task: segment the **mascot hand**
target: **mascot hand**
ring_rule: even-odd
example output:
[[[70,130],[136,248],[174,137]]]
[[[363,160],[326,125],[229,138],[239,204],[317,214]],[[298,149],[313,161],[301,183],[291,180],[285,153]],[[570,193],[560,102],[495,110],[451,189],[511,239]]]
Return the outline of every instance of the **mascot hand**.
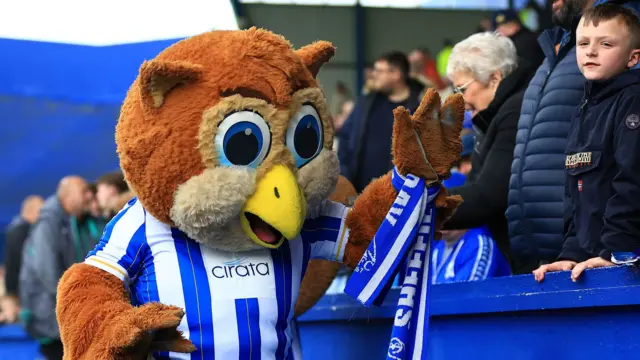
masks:
[[[458,161],[461,150],[460,134],[464,115],[464,102],[461,95],[451,95],[441,107],[441,99],[435,90],[429,88],[413,116],[403,106],[394,110],[394,122],[392,151],[394,164],[402,175],[413,174],[424,179],[428,184],[449,177],[452,166]]]
[[[441,101],[437,92],[429,88],[413,116],[403,106],[394,110],[394,124],[392,144],[393,163],[402,175],[412,174],[421,177],[429,185],[447,178],[453,165],[458,161],[461,150],[460,133],[464,116],[464,102],[461,95],[452,95],[441,107]],[[350,231],[344,262],[349,266],[355,267],[392,205],[397,195],[391,181],[392,175],[388,174],[371,182],[356,200],[347,218],[347,225]],[[436,210],[436,229],[440,229],[442,225],[453,213],[462,200],[459,196],[447,196],[446,189],[442,188],[435,200]],[[436,232],[436,239],[441,236]]]
[[[138,307],[133,307],[127,291],[122,281],[109,273],[87,264],[82,263],[74,265],[64,273],[58,285],[56,314],[64,347],[64,360],[143,359],[152,351],[169,351],[186,353],[195,351],[193,344],[184,338],[177,328],[185,314],[181,308],[155,303],[151,303]]]
[[[188,340],[183,338],[181,333],[177,329],[185,313],[181,308],[155,303],[149,303],[139,307],[134,307],[122,314],[120,318],[110,330],[108,337],[114,340],[109,352],[123,358],[132,358],[143,357],[153,351],[170,351],[186,353],[196,351],[194,345]]]

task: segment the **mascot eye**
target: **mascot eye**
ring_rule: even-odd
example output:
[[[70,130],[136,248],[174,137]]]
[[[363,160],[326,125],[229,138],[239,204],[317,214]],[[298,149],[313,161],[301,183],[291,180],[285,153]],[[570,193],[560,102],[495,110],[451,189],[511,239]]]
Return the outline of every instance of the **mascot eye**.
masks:
[[[220,124],[214,140],[216,149],[220,157],[220,163],[225,166],[230,166],[234,165],[243,166],[256,167],[263,161],[270,149],[271,135],[268,125],[265,121],[259,114],[249,111],[240,111],[228,115]]]
[[[310,105],[303,105],[299,112],[291,120],[286,137],[286,142],[287,146],[295,158],[297,168],[301,167],[310,161],[318,155],[322,149],[323,137],[322,124],[318,113],[314,107]]]

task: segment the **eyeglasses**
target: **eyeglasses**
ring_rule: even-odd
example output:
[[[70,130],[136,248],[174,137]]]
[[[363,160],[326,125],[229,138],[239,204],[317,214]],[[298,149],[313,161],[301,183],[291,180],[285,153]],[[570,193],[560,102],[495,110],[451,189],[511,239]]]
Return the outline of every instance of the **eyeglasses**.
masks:
[[[453,93],[456,94],[463,94],[471,83],[475,82],[475,79],[473,79],[458,87],[456,87],[453,89]]]

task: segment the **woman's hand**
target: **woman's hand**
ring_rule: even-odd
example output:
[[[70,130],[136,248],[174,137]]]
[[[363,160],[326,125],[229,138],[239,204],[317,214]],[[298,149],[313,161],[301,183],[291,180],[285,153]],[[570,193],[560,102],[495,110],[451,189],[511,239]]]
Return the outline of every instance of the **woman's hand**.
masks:
[[[564,271],[568,271],[573,269],[578,263],[574,261],[564,260],[562,261],[558,261],[553,263],[540,266],[539,268],[533,271],[534,277],[536,281],[540,282],[544,281],[545,273],[549,272]]]

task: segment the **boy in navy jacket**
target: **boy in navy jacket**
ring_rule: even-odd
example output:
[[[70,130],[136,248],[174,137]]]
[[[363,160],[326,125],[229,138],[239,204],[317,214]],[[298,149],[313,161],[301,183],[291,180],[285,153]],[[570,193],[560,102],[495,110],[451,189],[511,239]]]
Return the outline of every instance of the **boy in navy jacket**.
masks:
[[[536,280],[542,281],[546,272],[572,270],[571,277],[575,282],[585,269],[616,265],[612,261],[612,253],[633,251],[640,247],[640,70],[634,68],[640,59],[640,20],[637,13],[621,5],[605,4],[596,6],[585,11],[577,29],[577,59],[579,68],[587,80],[583,102],[573,118],[566,148],[565,213],[565,242],[561,253],[556,262],[542,266],[533,272]]]

